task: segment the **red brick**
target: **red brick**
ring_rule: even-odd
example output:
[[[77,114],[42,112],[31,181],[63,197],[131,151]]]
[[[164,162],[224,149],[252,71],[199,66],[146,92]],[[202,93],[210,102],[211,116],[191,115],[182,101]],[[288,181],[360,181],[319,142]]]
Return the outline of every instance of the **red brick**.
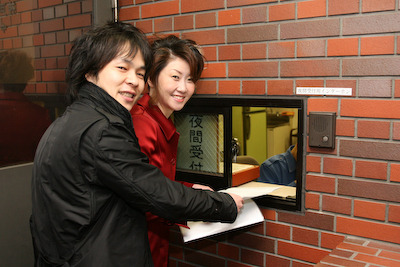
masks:
[[[338,15],[355,13],[359,13],[359,4],[360,0],[330,0],[328,4],[328,15],[332,16],[333,15]]]
[[[358,220],[349,218],[337,217],[337,232],[359,236],[388,242],[397,243],[400,237],[400,227],[398,226],[372,222],[368,221]],[[372,228],[375,231],[371,231]]]
[[[152,33],[153,31],[153,20],[140,20],[135,22],[135,26],[142,30],[145,33]]]
[[[362,3],[362,12],[372,12],[381,11],[394,10],[396,6],[396,1],[394,0],[363,0]]]
[[[396,98],[400,97],[400,80],[396,79],[395,82],[395,91],[394,95]],[[399,39],[400,41],[400,38]]]
[[[243,8],[242,11],[242,22],[243,24],[250,23],[263,22],[267,20],[267,7],[263,6],[256,6],[258,7]]]
[[[53,69],[57,68],[57,59],[55,58],[48,58],[44,61],[46,61],[46,69]]]
[[[170,15],[179,14],[179,0],[173,0],[169,1],[157,2],[146,5],[141,6],[141,17],[144,18],[152,18],[162,16]]]
[[[322,248],[326,248],[333,249],[344,240],[344,237],[345,236],[334,233],[329,233],[321,232],[321,246]]]
[[[225,1],[223,0],[204,0],[200,1],[194,0],[181,0],[181,12],[183,13],[201,11],[206,10],[221,9],[225,7]]]
[[[377,202],[359,200],[355,199],[354,202],[354,216],[359,217],[377,220],[383,221],[385,220],[386,212],[386,204],[382,203],[375,203]]]
[[[281,61],[280,68],[281,66],[281,77],[303,77],[322,76],[326,77],[327,76],[339,76],[340,66],[340,61],[337,59],[321,59],[319,60],[307,60],[285,61]]]
[[[398,202],[399,198],[398,198],[400,191],[400,184],[389,183],[372,181],[344,179],[338,178],[338,194],[345,196],[349,196],[379,200],[386,201]]]
[[[56,43],[56,35],[53,31],[52,33],[45,34],[45,45],[54,44]]]
[[[373,118],[400,119],[400,108],[399,101],[395,100],[387,100],[353,99],[344,99],[344,97],[341,101],[340,115],[343,116]],[[374,107],[373,109],[370,107]]]
[[[221,94],[226,94],[239,95],[240,93],[240,81],[238,80],[223,80],[219,81],[219,88],[218,93]]]
[[[357,254],[354,258],[354,260],[366,262],[374,264],[374,263],[379,265],[382,266],[398,266],[400,263],[399,261],[396,261],[376,256],[361,254]]]
[[[355,133],[355,122],[354,120],[346,119],[337,119],[336,122],[336,135],[343,136],[347,136],[354,137]]]
[[[347,258],[336,257],[329,255],[323,259],[318,265],[315,266],[319,267],[326,266],[326,267],[337,266],[344,266],[361,267],[365,267],[365,263],[364,263]]]
[[[265,219],[268,220],[275,221],[277,216],[277,214],[275,210],[265,209],[266,208],[261,208],[261,211]]]
[[[386,13],[369,15],[349,17],[344,17],[343,19],[342,34],[345,35],[370,34],[379,33],[377,34],[397,32],[400,31],[400,15],[398,12],[392,13],[388,12],[390,13]]]
[[[267,83],[267,94],[270,95],[293,95],[293,86],[294,84],[293,80],[268,80]]]
[[[334,158],[325,157],[323,161],[323,172],[326,173],[342,175],[350,176],[352,175],[353,165],[352,160],[348,159]]]
[[[49,45],[45,47],[41,47],[41,55],[43,58],[47,57],[51,57],[64,56],[65,52],[64,49],[64,45],[60,44],[61,45]]]
[[[229,258],[235,260],[239,260],[240,248],[229,244],[219,243],[218,246],[218,255],[224,257]]]
[[[321,249],[313,247],[305,246],[298,244],[281,241],[278,241],[278,254],[291,258],[302,260],[308,262],[316,263],[318,262],[327,255],[330,254],[328,250]]]
[[[352,56],[358,55],[358,38],[341,38],[339,39],[329,39],[328,42],[328,56]]]
[[[214,29],[216,30],[198,31],[190,32],[186,32],[182,34],[183,38],[186,38],[191,39],[195,41],[200,45],[211,44],[218,44],[225,43],[225,34],[223,29]]]
[[[253,80],[249,81],[242,81],[242,94],[255,95],[264,95],[265,93],[265,81],[257,80]]]
[[[239,232],[239,233],[231,235],[228,238],[229,243],[238,245],[244,247],[250,248],[270,253],[273,252],[275,247],[274,240],[272,239],[256,235],[249,234],[244,232]]]
[[[336,181],[335,178],[322,176],[312,175],[308,174],[306,177],[306,181],[305,186],[308,191],[315,191],[329,193],[335,193],[336,189],[335,188]]]
[[[194,27],[194,16],[192,15],[185,15],[183,16],[178,16],[174,17],[174,30],[178,30],[193,29]]]
[[[296,82],[296,87],[323,87],[324,85],[324,81],[322,80],[315,79],[311,80],[305,79],[307,80],[303,80],[297,79]]]
[[[41,22],[40,23],[40,29],[42,33],[53,31],[57,31],[65,29],[64,28],[64,26],[63,19],[55,19],[53,20],[49,20]]]
[[[284,3],[284,4],[271,5],[268,10],[269,14],[269,21],[270,21],[292,20],[296,18],[295,17],[296,7],[294,3],[290,3],[288,4]]]
[[[389,205],[388,218],[388,220],[389,222],[400,223],[400,205]]]
[[[288,259],[281,257],[278,256],[280,255],[268,255],[267,253],[266,258],[266,263],[268,264],[263,266],[273,266],[286,267],[290,267],[291,265],[291,261]]]
[[[82,12],[81,9],[81,3],[79,2],[72,2],[74,3],[70,3],[67,5],[68,9],[68,15],[73,15],[80,14]]]
[[[268,54],[269,58],[294,58],[295,52],[295,43],[291,41],[289,42],[270,42],[268,45]]]
[[[311,98],[309,99],[308,100],[308,113],[311,112],[315,111],[320,112],[338,112],[338,99],[332,98]]]
[[[305,197],[305,207],[306,209],[310,209],[319,210],[320,206],[319,204],[320,198],[320,194],[308,192],[306,192]]]
[[[237,43],[252,42],[261,41],[278,40],[278,25],[270,24],[266,24],[264,25],[249,26],[231,27],[227,29],[227,43]]]
[[[42,73],[42,80],[46,82],[61,81],[65,81],[65,71],[63,70],[43,70]]]
[[[325,45],[326,41],[321,39],[314,39],[312,40],[298,40],[297,43],[297,57],[318,57],[325,56]]]
[[[334,216],[328,214],[324,214],[317,212],[308,211],[304,214],[296,214],[283,212],[279,212],[278,217],[279,221],[297,225],[300,225],[313,228],[330,231],[333,231],[334,223]]]
[[[169,17],[167,18],[154,19],[154,30],[156,33],[159,32],[165,32],[172,31],[172,18]]]
[[[81,14],[83,15],[71,16],[64,18],[64,21],[65,29],[79,28],[82,27],[90,26],[91,24],[91,15],[89,14]]]
[[[310,1],[299,2],[297,8],[297,16],[299,19],[304,18],[311,18],[325,16],[326,14],[326,1],[324,0],[308,0]]]
[[[227,4],[228,7],[242,6],[246,6],[255,4],[268,3],[273,2],[277,2],[277,0],[229,0]]]
[[[218,25],[221,26],[231,25],[240,24],[241,22],[241,9],[232,9],[228,10],[218,11]]]
[[[33,38],[33,43],[35,46],[39,46],[44,45],[44,35],[42,34],[38,35],[34,35]]]
[[[400,182],[400,164],[391,163],[393,164],[391,164],[390,175],[390,181],[393,182]]]
[[[241,49],[240,45],[227,45],[225,46],[219,46],[218,49],[219,60],[239,60],[240,58],[240,49]]]
[[[217,90],[216,81],[210,81],[202,80],[202,79],[196,83],[196,94],[216,94]]]
[[[216,19],[217,13],[215,12],[210,12],[208,13],[204,13],[196,14],[195,17],[195,22],[196,28],[215,27],[216,25]]]
[[[254,44],[243,44],[242,47],[242,58],[243,60],[250,59],[265,59],[267,54],[266,51],[266,47],[267,47],[266,43],[258,43]]]
[[[378,121],[364,120],[360,120],[359,122],[358,120],[357,135],[359,137],[368,138],[385,139],[389,139],[390,135],[390,122],[388,121]]]
[[[23,12],[25,13],[21,13],[21,23],[28,23],[32,22],[32,12]]]
[[[306,160],[306,171],[309,172],[317,172],[317,173],[321,172],[321,158],[322,157],[318,156],[307,155]]]
[[[56,6],[57,5],[62,4],[63,1],[61,0],[38,0],[38,7],[41,8],[52,6]]]
[[[388,251],[383,250],[383,251],[380,252],[378,256],[381,257],[386,258],[393,259],[395,260],[400,261],[400,253],[399,253]],[[396,264],[400,263],[400,262],[399,262]]]
[[[134,7],[120,8],[119,13],[119,19],[122,21],[126,21],[138,19],[140,18],[140,8],[137,6],[132,6]]]
[[[393,36],[380,36],[376,37],[361,37],[361,43],[360,54],[363,55],[377,55],[394,54],[395,41],[395,37]]]
[[[205,78],[226,77],[226,64],[224,63],[207,63],[202,74],[202,77]]]
[[[266,235],[272,237],[289,240],[291,239],[290,229],[291,227],[290,226],[279,223],[271,222],[266,222]]]
[[[203,47],[202,46],[201,51],[204,56],[207,62],[208,61],[216,61],[217,59],[217,47],[215,46],[206,46],[208,47]]]
[[[319,242],[319,231],[312,230],[303,228],[295,227],[293,227],[292,232],[292,241],[311,245],[318,246]]]
[[[375,179],[386,180],[387,176],[387,163],[385,162],[381,162],[367,161],[357,160],[356,163],[356,167],[355,176],[358,177],[368,178]]]
[[[264,264],[264,254],[260,252],[254,251],[253,250],[241,249],[241,262],[242,262],[257,266],[263,266]]]
[[[336,18],[331,19],[317,19],[309,21],[298,21],[285,23],[280,25],[280,35],[281,39],[294,39],[318,37],[337,36],[340,34],[340,20]]]
[[[28,23],[30,24],[23,24],[18,26],[18,30],[19,36],[28,35],[32,35],[36,33],[38,33],[39,32],[35,32],[34,25],[33,23]]]
[[[228,73],[229,77],[278,77],[278,62],[234,62],[232,63],[228,63]]]
[[[352,207],[352,203],[351,198],[339,197],[337,196],[323,195],[322,200],[322,210],[325,211],[349,215],[351,214]]]

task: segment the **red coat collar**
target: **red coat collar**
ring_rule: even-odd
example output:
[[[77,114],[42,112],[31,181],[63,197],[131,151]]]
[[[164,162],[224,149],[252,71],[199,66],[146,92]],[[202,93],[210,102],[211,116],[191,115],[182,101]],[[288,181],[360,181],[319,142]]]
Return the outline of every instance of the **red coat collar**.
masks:
[[[141,105],[145,111],[152,117],[157,121],[159,125],[167,140],[168,140],[169,142],[176,132],[176,128],[171,119],[165,117],[163,113],[161,111],[158,106],[149,104],[150,98],[149,94],[145,93],[143,96],[137,103],[140,107]]]

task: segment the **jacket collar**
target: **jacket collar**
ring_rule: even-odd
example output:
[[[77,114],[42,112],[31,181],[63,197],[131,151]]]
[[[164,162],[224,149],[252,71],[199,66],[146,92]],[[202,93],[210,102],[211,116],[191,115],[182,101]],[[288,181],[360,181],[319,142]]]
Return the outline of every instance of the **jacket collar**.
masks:
[[[138,105],[143,107],[150,116],[153,117],[158,124],[162,131],[168,141],[170,141],[176,132],[176,129],[171,119],[165,117],[163,113],[161,111],[158,106],[149,104],[150,98],[149,94],[144,94],[142,98],[138,101]]]
[[[112,97],[103,89],[94,84],[90,82],[86,82],[82,87],[79,92],[79,98],[88,100],[93,103],[95,108],[100,108],[109,113],[118,117],[122,119],[125,125],[132,126],[132,121],[131,116],[128,110]]]

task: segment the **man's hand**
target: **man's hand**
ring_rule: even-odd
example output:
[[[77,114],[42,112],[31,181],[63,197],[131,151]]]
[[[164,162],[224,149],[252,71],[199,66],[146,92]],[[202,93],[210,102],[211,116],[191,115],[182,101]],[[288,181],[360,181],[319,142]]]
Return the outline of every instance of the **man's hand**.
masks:
[[[238,212],[239,213],[243,206],[244,202],[243,198],[240,196],[232,193],[228,193],[234,200],[236,204]]]

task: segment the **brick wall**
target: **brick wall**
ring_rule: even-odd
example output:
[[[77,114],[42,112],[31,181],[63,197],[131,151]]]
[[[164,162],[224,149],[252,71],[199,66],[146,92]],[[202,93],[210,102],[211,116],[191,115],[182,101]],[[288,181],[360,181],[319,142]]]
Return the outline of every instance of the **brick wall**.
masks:
[[[0,50],[17,49],[25,50],[34,60],[35,74],[34,81],[28,84],[25,93],[30,94],[59,94],[65,92],[65,70],[71,41],[81,34],[83,30],[92,24],[92,0],[85,0],[81,1],[71,0],[17,0],[13,1],[5,0],[0,0],[0,10],[3,10],[0,14]]]
[[[253,227],[186,245],[182,244],[180,235],[175,229],[171,234],[171,266],[311,266],[326,256],[347,237],[355,236],[393,243],[400,243],[400,80],[398,76],[400,72],[400,22],[399,1],[392,0],[207,0],[119,0],[121,20],[133,23],[150,35],[154,33],[172,33],[195,40],[202,45],[208,62],[203,78],[198,85],[197,94],[263,95],[267,96],[294,95],[296,86],[352,87],[352,97],[339,97],[309,96],[308,111],[332,111],[337,113],[337,142],[335,151],[307,148],[306,166],[307,170],[305,202],[306,213],[301,215],[264,209],[265,222]],[[32,49],[35,60],[36,81],[28,86],[27,93],[62,93],[65,89],[65,69],[71,41],[92,23],[92,0],[18,0],[14,1],[0,0],[5,7],[0,19],[7,28],[0,30],[0,50],[15,48]],[[16,3],[16,13],[8,11],[10,3]]]
[[[295,95],[295,87],[351,87],[353,92],[351,97],[331,96],[308,96],[308,111],[328,111],[337,113],[337,142],[335,151],[329,151],[307,147],[305,195],[306,214],[301,215],[264,209],[265,223],[247,229],[186,245],[182,244],[178,231],[172,231],[172,245],[171,266],[310,266],[318,262],[347,237],[355,236],[393,243],[400,243],[400,92],[400,41],[400,23],[399,0],[316,0],[302,1],[280,0],[157,0],[120,1],[120,19],[133,23],[150,35],[154,33],[163,34],[173,33],[186,38],[192,38],[203,46],[208,63],[202,79],[198,85],[197,94],[208,94],[263,95],[268,96]]]

